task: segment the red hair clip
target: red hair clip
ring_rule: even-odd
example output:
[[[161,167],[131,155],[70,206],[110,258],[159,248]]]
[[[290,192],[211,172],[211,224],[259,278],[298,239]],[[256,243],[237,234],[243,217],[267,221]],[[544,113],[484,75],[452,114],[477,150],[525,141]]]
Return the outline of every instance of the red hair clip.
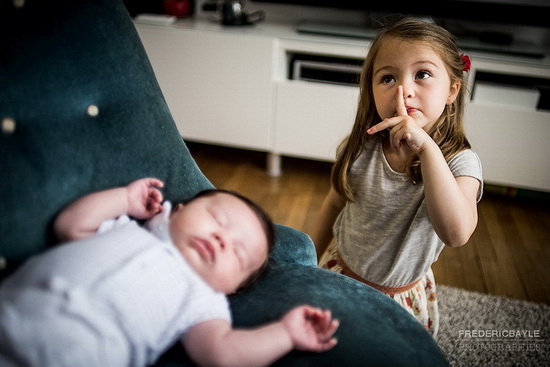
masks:
[[[471,67],[471,61],[468,55],[464,54],[462,54],[460,55],[464,63],[464,66],[463,71],[466,72],[470,71]]]

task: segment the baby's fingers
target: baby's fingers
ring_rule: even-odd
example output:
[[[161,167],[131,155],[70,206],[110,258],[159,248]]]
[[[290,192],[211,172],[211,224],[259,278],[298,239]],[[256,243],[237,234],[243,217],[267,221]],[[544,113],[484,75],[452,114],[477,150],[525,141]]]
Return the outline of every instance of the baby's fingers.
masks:
[[[149,199],[152,201],[160,203],[163,199],[163,195],[161,191],[158,189],[154,187],[149,187],[148,192]]]
[[[321,335],[324,340],[329,340],[335,333],[339,326],[339,321],[332,318],[331,311],[329,310],[323,310],[325,311],[320,311],[315,319],[316,323],[316,328],[317,332]]]
[[[329,339],[333,337],[340,325],[339,320],[335,319],[331,320],[328,326],[323,333],[326,339]]]
[[[328,327],[323,332],[319,332],[318,335],[320,346],[324,351],[328,350],[332,348],[337,344],[337,340],[334,336],[339,326],[339,320],[331,320]]]
[[[162,211],[162,206],[161,204],[163,200],[163,195],[161,191],[155,187],[149,187],[148,190],[147,197],[145,205],[147,212],[151,215],[158,213]]]
[[[148,187],[156,187],[161,188],[164,186],[164,182],[161,180],[156,178],[150,177],[146,177],[148,178],[143,178],[141,181]]]

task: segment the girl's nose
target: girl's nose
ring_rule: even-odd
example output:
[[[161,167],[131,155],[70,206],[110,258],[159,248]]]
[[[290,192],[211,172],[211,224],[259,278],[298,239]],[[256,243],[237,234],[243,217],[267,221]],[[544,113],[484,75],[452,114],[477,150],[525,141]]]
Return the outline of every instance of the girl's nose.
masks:
[[[414,84],[409,82],[405,82],[402,84],[403,90],[403,98],[405,99],[414,97]]]

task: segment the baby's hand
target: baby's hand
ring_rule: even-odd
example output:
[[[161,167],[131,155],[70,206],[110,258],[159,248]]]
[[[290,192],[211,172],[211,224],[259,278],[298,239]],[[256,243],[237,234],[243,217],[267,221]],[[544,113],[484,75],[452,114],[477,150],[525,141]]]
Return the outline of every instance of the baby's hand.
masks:
[[[158,188],[162,188],[164,184],[161,180],[154,178],[145,178],[134,181],[126,186],[128,203],[128,209],[127,214],[132,217],[138,219],[147,219],[162,211],[162,204],[163,196]]]
[[[339,320],[333,320],[329,310],[322,310],[311,306],[303,305],[294,308],[287,313],[281,321],[291,338],[295,349],[304,351],[323,352],[332,348],[337,344],[337,340],[333,337],[339,326]]]

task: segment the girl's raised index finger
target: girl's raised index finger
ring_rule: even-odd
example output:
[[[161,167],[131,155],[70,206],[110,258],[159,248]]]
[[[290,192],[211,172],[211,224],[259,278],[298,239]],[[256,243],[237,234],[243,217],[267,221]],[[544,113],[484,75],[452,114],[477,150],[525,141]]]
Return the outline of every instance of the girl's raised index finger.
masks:
[[[396,111],[398,116],[406,116],[407,114],[407,110],[404,99],[403,86],[399,85],[397,89],[396,100]]]

